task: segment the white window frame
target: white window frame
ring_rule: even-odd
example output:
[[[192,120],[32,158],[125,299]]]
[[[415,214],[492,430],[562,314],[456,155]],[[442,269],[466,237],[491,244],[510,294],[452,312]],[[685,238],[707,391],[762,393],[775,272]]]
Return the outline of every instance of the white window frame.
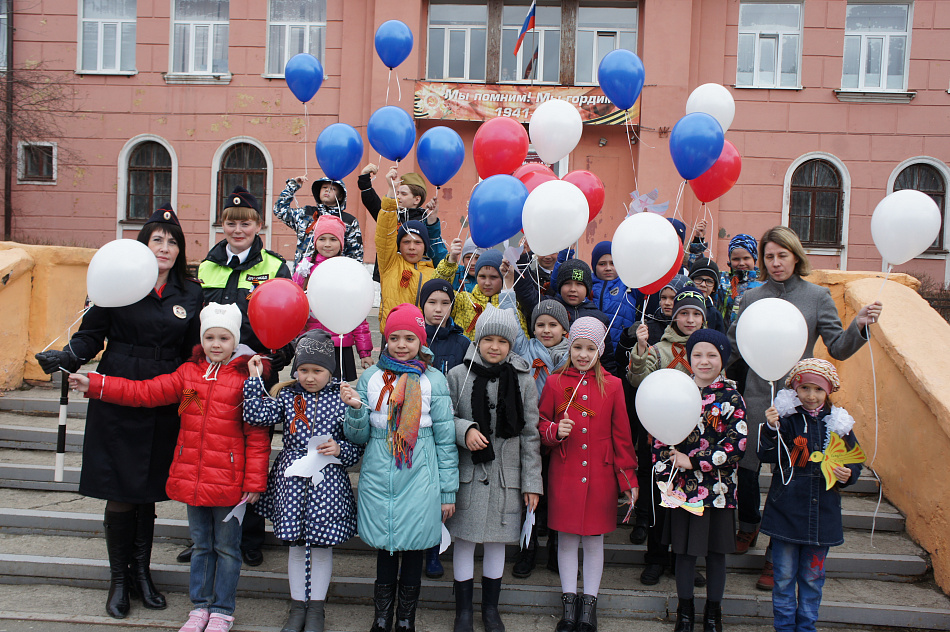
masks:
[[[848,6],[876,4],[887,5],[904,5],[908,9],[906,30],[901,33],[894,31],[863,31],[853,32],[845,30],[844,38],[842,42],[842,73],[841,86],[843,91],[867,92],[906,92],[908,84],[909,66],[912,34],[913,28],[913,2],[903,2],[892,0],[861,0],[853,2],[848,1]],[[905,37],[904,61],[901,86],[897,88],[887,88],[887,70],[889,65],[890,45],[891,37]],[[881,80],[882,86],[867,86],[865,82],[865,71],[867,59],[867,42],[868,38],[882,38],[883,42],[881,70]],[[849,37],[859,37],[858,83],[856,87],[844,88],[844,47]]]
[[[223,79],[229,82],[231,77],[229,55],[228,58],[228,70],[215,72],[213,68],[214,58],[214,41],[215,27],[222,26],[226,27],[228,31],[228,41],[227,50],[230,46],[230,20],[189,20],[179,19],[174,15],[175,7],[175,0],[171,0],[171,5],[173,16],[170,25],[171,30],[169,40],[169,65],[170,71],[166,76],[166,83],[175,83],[177,78],[187,83],[187,78],[207,79]],[[194,36],[196,27],[208,26],[209,32],[207,58],[207,71],[194,70],[194,48],[195,40]],[[189,34],[189,45],[187,53],[187,68],[178,71],[174,70],[176,42],[175,37],[176,26],[187,26]]]
[[[284,41],[289,41],[290,29],[294,27],[304,27],[305,39],[304,51],[297,52],[310,52],[312,47],[311,36],[311,27],[319,27],[323,29],[323,35],[321,49],[314,55],[326,68],[325,58],[327,27],[327,21],[319,22],[274,21],[270,20],[270,7],[268,3],[267,39],[264,72],[262,76],[269,78],[284,78],[284,69],[287,62],[294,55],[289,53],[286,44],[283,51],[283,61],[279,73],[270,73],[267,66],[273,42],[271,40],[271,27],[278,26],[283,27],[285,36]],[[299,0],[303,2],[317,1],[324,3],[324,12],[326,16],[326,0]],[[324,79],[328,78],[325,73]]]
[[[438,24],[434,25],[427,22],[427,31],[426,69],[426,77],[431,78],[428,49],[431,44],[431,29],[443,29],[443,35],[442,39],[443,45],[442,77],[433,81],[461,82],[474,81],[484,83],[487,79],[488,54],[487,45],[489,39],[488,24],[479,24],[473,23],[462,25],[457,24],[445,25]],[[471,36],[473,30],[484,30],[486,39],[486,56],[485,65],[486,77],[475,79],[470,79],[471,61]],[[450,54],[449,37],[449,31],[464,31],[465,37],[464,77],[454,77],[448,75]]]
[[[835,248],[805,247],[805,252],[810,255],[825,256],[840,256],[839,269],[846,272],[848,262],[850,201],[852,180],[849,172],[843,161],[832,154],[824,152],[817,151],[807,153],[794,160],[787,169],[784,180],[781,225],[789,227],[791,181],[794,173],[800,166],[806,162],[817,159],[824,160],[832,164],[838,171],[841,177],[842,195],[841,241],[840,246]]]
[[[129,180],[128,174],[129,159],[133,151],[141,144],[149,141],[158,143],[168,151],[171,159],[171,204],[174,209],[178,209],[178,181],[179,163],[177,155],[172,145],[164,138],[151,134],[142,134],[129,139],[119,152],[117,166],[117,178],[116,239],[122,238],[124,229],[137,230],[141,227],[141,222],[134,222],[126,219],[127,210],[126,206],[128,194]]]
[[[83,15],[83,0],[78,0],[78,24],[76,74],[94,74],[131,76],[137,74],[137,69],[127,70],[122,70],[122,61],[121,57],[122,49],[123,25],[132,24],[136,26],[135,42],[133,46],[133,57],[135,57],[135,45],[137,45],[137,17],[132,19],[120,18],[108,18],[86,19]],[[97,23],[97,29],[98,55],[95,69],[89,69],[83,68],[83,55],[84,27],[85,23]],[[103,29],[106,24],[116,25],[116,45],[115,58],[117,64],[115,68],[103,68],[103,61],[104,48],[103,44]]]
[[[799,28],[795,30],[764,29],[757,27],[748,27],[738,26],[736,57],[736,75],[735,88],[754,88],[796,90],[801,89],[801,80],[803,53],[804,31],[804,2],[797,0],[788,0],[784,1],[774,0],[763,1],[759,0],[743,0],[740,4],[740,15],[744,5],[756,4],[760,5],[797,4],[799,8]],[[784,35],[797,35],[799,44],[795,86],[781,86],[781,65],[783,49],[783,39]],[[760,59],[760,43],[763,37],[776,38],[775,80],[773,85],[763,85],[760,81],[759,75]],[[751,84],[740,84],[738,75],[739,53],[738,41],[743,35],[753,35],[755,39],[753,53],[753,79]]]
[[[936,169],[943,177],[948,190],[947,194],[950,199],[950,167],[942,161],[934,157],[922,155],[906,159],[896,166],[888,178],[885,195],[893,193],[897,177],[906,168],[916,164],[926,164]],[[925,252],[919,255],[914,259],[931,260],[943,260],[947,261],[945,273],[945,282],[950,282],[950,254],[943,252]],[[944,236],[944,248],[950,250],[949,233],[947,228],[950,218],[950,213],[946,207],[948,202],[945,201],[943,224]],[[882,271],[886,271],[886,265],[882,260]]]
[[[20,141],[17,145],[17,184],[44,185],[56,185],[58,181],[58,144],[55,142],[41,141]],[[52,180],[33,180],[28,177],[26,173],[26,163],[25,148],[28,146],[39,146],[52,147]]]
[[[264,144],[255,138],[247,136],[239,136],[226,140],[216,150],[211,161],[211,182],[209,190],[213,193],[210,197],[208,221],[209,231],[209,242],[211,246],[217,243],[223,234],[223,227],[215,225],[217,206],[219,201],[218,190],[218,177],[224,155],[231,146],[244,143],[252,145],[261,151],[265,159],[267,172],[265,179],[266,200],[259,200],[263,221],[262,228],[260,232],[266,248],[271,249],[272,230],[269,211],[273,208],[274,198],[273,180],[274,166],[272,156]]]
[[[563,35],[559,26],[538,26],[528,32],[537,34],[539,44],[538,49],[538,60],[537,67],[532,69],[533,74],[540,78],[534,80],[521,78],[506,80],[499,76],[499,84],[521,84],[554,85],[559,84],[560,55],[558,59],[558,79],[551,81],[542,81],[544,62],[546,33],[552,31],[559,33],[559,45],[563,43]],[[523,67],[523,58],[528,47],[523,43],[516,56],[516,66],[520,71]],[[500,41],[504,48],[504,32],[513,30],[516,34],[520,32],[521,25],[515,27],[502,25]],[[508,50],[501,49],[500,61],[505,55],[510,54]],[[498,68],[501,74],[501,61]]]
[[[586,27],[578,26],[575,31],[575,80],[574,85],[599,85],[597,73],[599,65],[599,60],[603,57],[599,55],[598,42],[598,35],[604,33],[613,33],[616,37],[617,45],[614,50],[620,47],[620,37],[622,33],[632,33],[634,37],[634,45],[631,51],[636,52],[639,44],[639,34],[638,30],[639,20],[639,3],[631,3],[630,8],[633,12],[632,27],[617,26],[613,27]],[[592,53],[592,82],[582,82],[577,80],[577,66],[579,57],[576,52],[580,41],[580,35],[583,31],[593,33],[594,49]]]
[[[14,0],[3,0],[0,4],[0,71],[5,71],[7,66],[6,59],[6,53],[7,21],[6,2],[11,2]]]

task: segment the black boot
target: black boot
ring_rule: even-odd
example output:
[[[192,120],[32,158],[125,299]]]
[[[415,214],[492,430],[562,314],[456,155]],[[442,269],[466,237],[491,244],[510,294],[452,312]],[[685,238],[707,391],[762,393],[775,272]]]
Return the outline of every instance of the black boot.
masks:
[[[398,587],[398,602],[396,608],[396,619],[395,632],[415,632],[415,616],[419,598],[421,585],[407,586],[400,583]]]
[[[110,587],[106,607],[107,613],[114,618],[125,618],[129,613],[130,608],[129,575],[129,565],[136,533],[136,516],[134,511],[122,512],[115,512],[107,510],[104,513],[104,528],[110,568]]]
[[[150,560],[153,541],[155,516],[153,504],[139,506],[134,510],[136,515],[136,528],[130,568],[130,590],[133,595],[141,598],[144,606],[149,609],[165,609],[167,605],[164,595],[158,591],[153,583],[150,573]]]
[[[577,618],[578,614],[577,610],[578,600],[577,602],[578,595],[574,593],[562,593],[561,599],[563,606],[563,614],[561,619],[557,624],[555,632],[574,632],[577,625]]]
[[[305,624],[302,632],[324,632],[325,618],[325,601],[310,600],[307,605],[306,610]]]
[[[597,596],[594,595],[582,594],[579,599],[581,607],[581,611],[578,619],[577,632],[596,632],[597,628],[596,608]]]
[[[707,601],[704,610],[703,632],[723,632],[721,602]]]
[[[694,600],[692,599],[679,599],[676,616],[676,624],[673,632],[693,632],[695,616],[694,604]]]
[[[391,632],[393,623],[393,613],[395,602],[396,584],[382,584],[377,581],[374,586],[374,594],[373,598],[375,611],[373,624],[371,628],[371,632]]]
[[[526,578],[530,576],[535,567],[535,563],[538,543],[537,540],[536,530],[532,530],[532,534],[528,546],[520,550],[516,555],[512,570],[512,575],[517,578]]]
[[[473,598],[474,580],[470,579],[465,581],[454,581],[454,588],[456,603],[456,615],[454,623],[454,632],[473,632]]]
[[[547,561],[546,565],[549,570],[555,573],[559,573],[558,558],[558,543],[557,532],[553,530],[549,530],[547,545]]]
[[[280,632],[302,632],[304,625],[307,607],[304,601],[292,600],[291,601],[287,620]]]
[[[502,578],[493,579],[482,576],[482,590],[481,611],[483,624],[485,632],[505,632],[505,626],[501,619],[498,609]]]

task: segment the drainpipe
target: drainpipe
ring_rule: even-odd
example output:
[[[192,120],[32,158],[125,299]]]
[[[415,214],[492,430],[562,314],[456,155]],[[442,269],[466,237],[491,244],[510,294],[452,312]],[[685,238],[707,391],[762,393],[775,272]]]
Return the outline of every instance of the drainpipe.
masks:
[[[13,54],[14,20],[13,0],[7,0],[6,27],[6,67],[5,80],[6,112],[7,122],[5,132],[4,155],[5,164],[4,169],[4,240],[8,241],[12,240],[12,179],[14,166],[13,135]]]

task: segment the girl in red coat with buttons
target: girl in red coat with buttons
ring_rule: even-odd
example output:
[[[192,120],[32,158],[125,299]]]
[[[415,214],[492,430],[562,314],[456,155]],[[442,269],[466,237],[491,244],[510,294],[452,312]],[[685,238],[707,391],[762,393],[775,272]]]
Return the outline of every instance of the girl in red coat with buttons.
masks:
[[[569,355],[565,367],[546,380],[539,407],[542,442],[552,448],[549,477],[549,527],[559,532],[558,559],[562,592],[563,616],[556,628],[556,632],[596,632],[596,602],[603,570],[604,534],[615,530],[617,521],[617,498],[621,489],[632,504],[637,498],[636,458],[632,443],[621,380],[604,371],[599,360],[605,349],[606,328],[597,318],[581,317],[571,325]],[[578,547],[582,543],[584,551],[583,594],[577,595]]]

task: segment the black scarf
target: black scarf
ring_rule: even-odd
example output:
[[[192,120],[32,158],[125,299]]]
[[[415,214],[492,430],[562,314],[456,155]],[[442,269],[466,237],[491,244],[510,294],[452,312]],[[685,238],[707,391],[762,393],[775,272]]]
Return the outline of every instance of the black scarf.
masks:
[[[504,439],[515,437],[521,433],[525,423],[523,405],[517,372],[507,360],[497,365],[485,366],[477,363],[473,357],[471,361],[471,371],[475,375],[471,400],[473,421],[478,424],[478,429],[488,440],[488,447],[472,452],[473,463],[485,463],[493,461],[495,456],[491,439],[493,432],[491,426],[491,410],[487,387],[490,379],[498,379],[496,414],[498,436]]]

